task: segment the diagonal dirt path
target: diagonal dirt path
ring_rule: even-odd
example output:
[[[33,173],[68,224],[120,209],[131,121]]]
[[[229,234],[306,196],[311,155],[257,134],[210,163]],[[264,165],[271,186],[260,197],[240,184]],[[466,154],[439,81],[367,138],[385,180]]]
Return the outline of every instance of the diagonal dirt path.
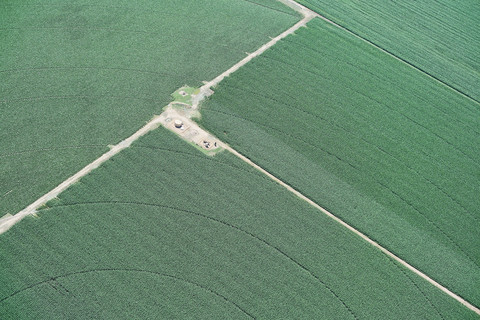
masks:
[[[477,99],[458,89],[446,82],[438,78],[434,75],[426,71],[412,63],[406,60],[383,48],[371,41],[363,37],[351,30],[343,26],[338,24],[322,15],[300,4],[293,0],[277,0],[292,8],[298,12],[301,12],[304,16],[309,15],[314,15],[312,16],[323,20],[336,27],[370,45],[393,58],[405,64],[428,77],[438,82],[473,102],[479,105],[480,103]]]
[[[219,84],[223,79],[231,74],[249,62],[254,58],[260,55],[279,41],[289,35],[292,34],[300,28],[305,27],[308,22],[317,16],[314,12],[307,9],[303,9],[299,7],[295,7],[294,9],[301,13],[305,17],[296,24],[279,35],[273,38],[254,52],[249,54],[243,59],[229,69],[224,72],[218,76],[214,79],[204,84],[200,89],[200,93],[196,95],[193,100],[193,108],[197,110],[199,102],[203,100],[204,98],[213,94],[212,88]]]
[[[294,194],[299,198],[305,201],[341,225],[357,235],[370,244],[411,271],[430,283],[448,295],[456,300],[469,309],[480,315],[480,309],[470,303],[431,278],[405,261],[377,243],[364,234],[325,209],[312,200],[295,189],[291,186],[276,177],[252,161],[229,146],[225,144],[225,149],[264,174]]]
[[[201,128],[191,119],[192,117],[188,112],[182,114],[175,110],[171,109],[167,109],[169,118],[182,120],[183,125],[187,128],[193,128],[200,132],[200,136],[205,137],[202,141],[208,139],[217,143],[218,147],[227,150],[277,183],[301,199],[305,201],[359,237],[408,269],[433,285],[469,309],[480,315],[480,309],[470,303],[431,278],[427,275],[371,239],[360,231],[351,226],[330,212],[325,209],[309,198],[285,182],[270,173],[228,145]],[[162,124],[168,129],[172,131],[187,141],[192,142],[202,147],[201,143],[191,137],[180,129],[175,127],[172,123],[163,122]],[[193,107],[190,112],[195,115]]]
[[[155,117],[155,118],[131,136],[114,146],[107,152],[66,180],[46,194],[41,197],[24,209],[16,214],[11,216],[7,216],[0,219],[0,234],[6,231],[15,224],[21,220],[26,216],[34,214],[39,207],[58,196],[62,192],[106,161],[124,149],[130,146],[132,142],[136,140],[148,132],[156,128],[160,125],[160,121],[159,117]]]
[[[53,189],[41,197],[24,209],[12,216],[7,216],[0,218],[0,234],[6,231],[27,216],[35,214],[38,208],[50,200],[56,197],[70,186],[112,157],[124,149],[130,146],[132,142],[136,140],[148,132],[156,128],[161,124],[165,124],[165,115],[160,115],[154,117],[151,121],[132,135],[111,148],[111,150],[107,152]],[[258,56],[284,38],[302,27],[316,15],[304,13],[307,11],[298,8],[294,10],[299,11],[305,17],[291,27],[262,46],[254,52],[249,54],[243,59],[226,71],[201,87],[200,93],[195,96],[193,103],[194,108],[198,108],[198,103],[206,97],[214,92],[210,89],[215,86],[227,76],[234,72],[254,58]]]

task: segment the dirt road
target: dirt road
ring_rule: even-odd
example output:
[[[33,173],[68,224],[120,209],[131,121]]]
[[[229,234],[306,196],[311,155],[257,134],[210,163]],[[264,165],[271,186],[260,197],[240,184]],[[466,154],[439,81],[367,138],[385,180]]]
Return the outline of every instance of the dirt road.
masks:
[[[0,234],[6,231],[16,223],[23,219],[24,217],[35,213],[38,208],[50,200],[56,197],[63,191],[106,161],[122,150],[128,147],[133,142],[145,134],[149,131],[154,129],[161,124],[165,125],[166,114],[163,114],[155,117],[148,123],[131,136],[114,146],[106,153],[63,182],[51,191],[41,197],[24,209],[13,216],[0,218]],[[227,76],[234,72],[254,58],[260,55],[266,50],[288,35],[293,33],[312,19],[315,15],[302,9],[297,10],[304,15],[303,19],[253,52],[223,73],[201,87],[200,93],[195,96],[193,100],[193,109],[198,108],[198,104],[207,96],[211,95],[214,92],[210,89],[215,86]],[[211,135],[202,130],[198,130],[198,137],[210,137]]]
[[[300,28],[306,26],[307,23],[317,15],[313,12],[307,9],[303,9],[298,6],[298,11],[305,17],[293,26],[274,38],[273,38],[254,52],[249,54],[243,59],[229,69],[224,72],[212,80],[204,84],[200,89],[200,93],[194,98],[193,103],[193,108],[197,109],[199,104],[204,98],[213,94],[212,88],[219,84],[223,79],[231,74],[249,62],[254,58],[260,55],[277,43],[279,41],[289,35],[292,34]]]
[[[288,190],[299,198],[307,202],[317,209],[373,246],[381,251],[388,256],[433,285],[471,310],[480,315],[480,310],[476,307],[431,278],[402,259],[380,245],[358,230],[348,224],[322,207],[312,200],[295,189],[285,182],[281,180],[232,148],[228,145],[204,130],[199,128],[197,124],[187,115],[181,116],[174,112],[168,115],[182,120],[183,124],[187,127],[197,128],[195,129],[202,131],[201,135],[207,137],[212,141],[216,141],[219,147],[227,150],[248,164],[264,174],[274,181]],[[176,128],[172,125],[166,127],[184,138],[184,139],[189,140],[188,136],[181,133],[178,128]],[[196,143],[192,138],[190,141]]]
[[[4,217],[0,219],[0,234],[6,231],[16,223],[28,215],[34,214],[39,207],[58,196],[62,192],[83,177],[112,157],[124,149],[130,146],[132,142],[136,140],[148,132],[156,128],[161,124],[160,120],[160,116],[157,116],[143,127],[136,132],[131,136],[114,146],[107,152],[66,180],[49,192],[38,199],[23,210],[12,216]]]

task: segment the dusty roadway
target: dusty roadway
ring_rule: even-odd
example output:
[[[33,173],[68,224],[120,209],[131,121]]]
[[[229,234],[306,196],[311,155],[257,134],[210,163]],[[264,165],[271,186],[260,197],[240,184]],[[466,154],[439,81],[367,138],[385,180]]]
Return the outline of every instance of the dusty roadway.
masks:
[[[161,124],[169,128],[165,121],[169,117],[165,113],[155,117],[148,123],[131,136],[114,146],[107,152],[53,189],[13,216],[7,216],[0,219],[0,234],[4,232],[27,216],[35,213],[37,209],[50,200],[56,197],[63,191],[106,161],[124,149],[130,146],[132,142],[136,140],[148,132],[156,128]],[[292,7],[303,15],[304,18],[291,27],[262,46],[254,52],[249,54],[243,59],[223,73],[201,87],[200,93],[195,96],[193,100],[193,109],[198,108],[199,102],[214,92],[210,89],[216,85],[224,78],[234,72],[254,58],[261,54],[266,50],[288,35],[293,33],[301,27],[305,26],[307,22],[316,16],[313,12],[305,9],[291,1],[281,1]],[[202,139],[202,137],[211,137],[211,135],[202,130],[192,121],[188,121],[184,118],[189,124],[191,128],[195,127],[198,134],[197,138]],[[175,112],[168,108],[165,112]],[[190,139],[195,143],[196,139]],[[178,118],[183,115],[177,114]]]

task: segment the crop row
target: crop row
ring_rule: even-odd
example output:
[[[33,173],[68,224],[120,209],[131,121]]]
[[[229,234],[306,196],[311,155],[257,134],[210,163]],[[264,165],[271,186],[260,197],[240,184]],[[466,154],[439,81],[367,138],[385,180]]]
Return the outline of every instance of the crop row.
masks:
[[[171,93],[184,85],[199,86],[205,80],[211,80],[245,56],[245,52],[252,51],[299,20],[288,8],[274,0],[258,0],[253,2],[218,0],[213,8],[210,1],[142,1],[136,2],[103,0],[99,1],[29,2],[3,1],[0,13],[1,58],[0,83],[0,111],[2,122],[0,129],[0,156],[10,154],[0,162],[0,217],[8,213],[15,214],[108,150],[108,145],[113,145],[134,133],[171,101]],[[78,146],[99,144],[97,148],[63,151],[64,146]],[[40,149],[44,151],[26,155],[26,151]],[[266,6],[259,10],[258,2]],[[283,9],[287,14],[277,11]]]
[[[474,102],[360,40],[318,19],[309,23],[308,27],[287,38],[219,85],[214,96],[202,107],[202,124],[258,164],[423,271],[475,303],[480,304],[480,293],[470,285],[480,279],[480,200],[478,196],[478,173],[480,169],[479,110]]]
[[[39,213],[39,218],[27,218],[0,238],[0,278],[6,280],[0,288],[0,314],[12,318],[30,315],[60,318],[64,315],[75,317],[86,314],[104,318],[132,317],[259,318],[326,318],[330,319],[379,318],[385,319],[438,317],[449,318],[468,318],[473,315],[453,300],[394,262],[372,247],[228,152],[219,153],[213,158],[205,155],[162,128],[146,135],[66,191]]]
[[[460,3],[452,0],[388,2],[380,0],[366,1],[305,0],[299,0],[298,2],[323,15],[370,42],[384,49],[424,72],[436,78],[480,103],[480,82],[478,78],[479,63],[480,27],[478,20],[478,2],[474,0],[467,0]]]

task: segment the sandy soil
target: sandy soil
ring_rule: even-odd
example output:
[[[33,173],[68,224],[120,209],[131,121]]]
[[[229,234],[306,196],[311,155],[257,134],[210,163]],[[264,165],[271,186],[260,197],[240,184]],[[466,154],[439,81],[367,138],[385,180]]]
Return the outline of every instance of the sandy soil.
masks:
[[[177,109],[169,105],[160,116],[159,119],[162,125],[169,130],[175,133],[185,140],[193,143],[204,150],[209,155],[213,155],[225,148],[226,145],[213,135],[201,128],[199,126],[196,122],[191,119],[199,112],[192,108]],[[175,120],[179,120],[184,124],[178,129],[174,124]]]

